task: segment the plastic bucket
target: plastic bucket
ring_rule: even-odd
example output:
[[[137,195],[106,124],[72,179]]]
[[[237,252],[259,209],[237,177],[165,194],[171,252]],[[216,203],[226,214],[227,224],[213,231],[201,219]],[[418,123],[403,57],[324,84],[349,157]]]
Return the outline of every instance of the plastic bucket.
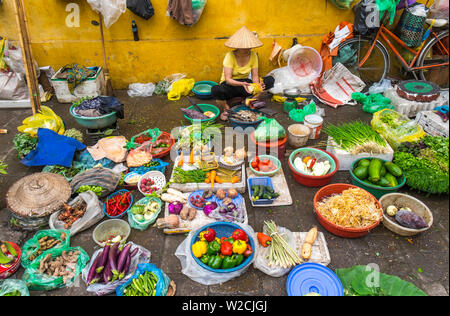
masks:
[[[304,120],[305,122],[305,126],[306,126],[311,129],[310,139],[317,139],[320,137],[323,123],[323,119],[320,115],[312,114],[311,115],[307,115]]]
[[[311,132],[310,128],[302,124],[293,124],[288,127],[288,141],[291,147],[298,148],[305,146],[306,145],[308,140],[311,133]]]
[[[285,157],[286,147],[288,137],[283,138],[276,141],[270,142],[257,142],[254,135],[254,131],[250,135],[250,139],[253,144],[256,144],[257,148],[256,147],[258,155],[259,154],[263,154],[274,155],[275,157],[274,153],[277,153],[277,157],[281,160]]]
[[[323,64],[321,56],[315,49],[310,47],[302,46],[293,51],[290,55],[288,61],[288,69],[290,73],[298,79],[302,81],[306,84],[308,84],[317,78],[322,73]]]

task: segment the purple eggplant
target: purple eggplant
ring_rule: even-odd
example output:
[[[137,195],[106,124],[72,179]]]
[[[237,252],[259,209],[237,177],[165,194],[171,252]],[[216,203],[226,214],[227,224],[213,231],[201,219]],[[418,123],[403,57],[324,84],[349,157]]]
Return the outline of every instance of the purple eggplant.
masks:
[[[105,284],[106,284],[110,283],[113,277],[113,275],[111,271],[111,267],[108,263],[103,271],[103,279]]]
[[[96,274],[96,270],[100,262],[102,257],[100,253],[96,258],[92,264],[88,274],[87,281],[87,285],[90,285],[93,279],[95,278]]]
[[[114,277],[117,278],[119,273],[117,267],[117,253],[119,245],[119,243],[115,243],[111,249],[110,249],[108,257],[108,262],[111,269],[111,271]]]
[[[96,283],[99,283],[102,278],[100,273],[95,272],[95,274],[93,278],[88,284],[88,285],[92,285]]]
[[[129,253],[126,257],[124,266],[122,268],[120,271],[119,278],[119,280],[122,280],[128,272],[131,262],[131,254]]]
[[[96,272],[99,273],[101,273],[104,269],[107,262],[108,256],[110,250],[110,246],[108,245],[106,245],[101,255],[101,260],[98,267],[96,268]]]
[[[123,270],[122,269],[125,264],[126,259],[129,253],[131,246],[131,244],[129,244],[125,246],[118,257],[117,263],[117,267],[119,272]]]
[[[137,246],[131,253],[131,258],[133,258],[136,254],[137,256],[137,254],[139,250],[139,249]]]

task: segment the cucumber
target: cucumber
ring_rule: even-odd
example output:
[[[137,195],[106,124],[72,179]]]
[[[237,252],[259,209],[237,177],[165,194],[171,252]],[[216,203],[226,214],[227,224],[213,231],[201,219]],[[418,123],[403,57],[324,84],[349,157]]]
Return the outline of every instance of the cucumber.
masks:
[[[382,166],[380,174],[383,178],[386,174],[387,172],[387,170],[385,166]]]
[[[379,186],[385,187],[389,187],[391,186],[391,182],[384,177],[381,177],[377,184]]]
[[[358,166],[359,167],[363,166],[368,167],[369,167],[370,163],[371,162],[367,159],[363,159],[359,161]]]
[[[377,159],[372,159],[368,168],[369,178],[371,182],[378,183],[381,177],[381,171],[383,164],[381,160]]]
[[[387,173],[385,176],[385,180],[386,178],[389,182],[391,187],[395,187],[398,186],[398,182],[396,177],[390,173]]]
[[[261,185],[259,187],[258,197],[260,198],[264,195],[265,191],[265,186]]]
[[[255,185],[256,186],[252,186],[252,188],[253,192],[252,197],[255,198],[258,196],[259,190],[259,186]]]
[[[356,167],[353,171],[354,174],[358,179],[363,180],[367,179],[368,175],[368,167],[362,166]]]
[[[391,162],[386,162],[385,165],[386,169],[394,176],[396,177],[400,177],[404,174],[403,173],[400,167],[399,167],[395,164]]]

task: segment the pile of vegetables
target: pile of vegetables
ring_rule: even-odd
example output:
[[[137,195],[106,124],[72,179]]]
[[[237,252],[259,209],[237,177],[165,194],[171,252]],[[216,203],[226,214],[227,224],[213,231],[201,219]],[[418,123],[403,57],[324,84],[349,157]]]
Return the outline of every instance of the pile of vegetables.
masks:
[[[56,166],[50,166],[46,171],[51,173],[58,174],[59,174],[65,177],[66,178],[70,179],[74,177],[78,174],[82,172],[83,170],[82,168],[78,168],[72,165],[70,168],[62,166],[58,166],[54,165]]]
[[[38,270],[38,272],[51,276],[56,277],[63,277],[63,283],[66,284],[75,277],[76,266],[80,252],[78,251],[63,251],[61,255],[55,258],[52,258],[52,254],[48,253],[40,263]]]
[[[127,274],[130,268],[133,257],[138,254],[139,250],[137,246],[133,249],[131,243],[125,244],[121,250],[120,245],[118,242],[111,246],[107,244],[101,253],[100,252],[94,260],[90,268],[86,283],[88,286],[97,283],[107,284],[118,280],[122,280]]]
[[[174,170],[172,178],[172,182],[183,184],[190,183],[201,183],[205,182],[206,176],[206,172],[200,169],[186,171],[179,167],[175,167]]]
[[[415,189],[432,194],[449,194],[449,138],[433,136],[427,136],[423,139],[413,143],[404,143],[400,145],[394,155],[394,161],[403,171],[407,179],[407,185]]]
[[[277,198],[281,195],[279,193],[275,192],[273,188],[269,186],[259,185],[254,185],[250,187],[250,192],[252,200],[252,201],[265,200],[272,200]]]
[[[134,218],[139,222],[147,222],[153,219],[155,213],[158,213],[160,210],[160,205],[157,201],[153,200],[149,201],[149,203],[145,204],[146,205],[136,203],[131,209],[131,213],[132,213]]]
[[[123,214],[126,210],[130,208],[131,204],[131,192],[128,191],[124,193],[120,193],[111,198],[106,201],[106,213],[110,216],[114,217]]]
[[[387,142],[375,131],[367,124],[355,120],[354,122],[337,125],[329,124],[324,128],[324,132],[332,138],[337,145],[338,148],[355,155],[362,153],[382,154],[387,152]]]
[[[87,208],[87,204],[83,201],[79,201],[81,202],[76,203],[73,207],[66,204],[63,205],[64,210],[61,211],[58,216],[58,220],[63,222],[65,223],[64,227],[66,228],[64,229],[70,229],[75,222],[80,219],[85,215]]]
[[[277,225],[272,221],[265,221],[265,230],[271,238],[270,243],[270,247],[266,258],[269,266],[278,266],[284,268],[289,268],[297,265],[303,262],[296,252],[288,243],[284,238],[278,231]]]
[[[253,250],[249,242],[249,238],[243,230],[237,229],[229,236],[223,237],[219,239],[215,230],[208,228],[208,229],[200,233],[198,237],[199,241],[193,244],[192,249],[192,254],[204,264],[214,269],[231,269],[239,266],[244,262],[245,258],[249,257],[253,254]]]
[[[6,293],[0,296],[6,296],[4,297],[13,296],[22,296],[21,292],[17,290],[13,290],[13,291]]]
[[[259,155],[258,157],[257,155],[251,162],[251,167],[255,170],[261,172],[272,172],[276,170],[278,166],[277,167],[271,159],[260,159]]]
[[[214,134],[204,132],[208,129],[210,129],[210,131],[215,128],[220,130],[223,126],[223,125],[210,122],[205,122],[200,124],[194,124],[181,129],[179,138],[176,144],[176,149],[189,148],[193,148],[193,149],[202,147],[202,145],[207,144],[214,136]],[[206,134],[208,134],[208,138],[202,137]]]
[[[427,222],[420,216],[415,213],[408,207],[401,207],[399,210],[395,205],[391,205],[387,207],[386,212],[387,215],[394,218],[397,223],[402,226],[411,229],[420,229],[427,228],[428,226]]]
[[[384,162],[384,164],[382,160],[376,158],[371,160],[367,159],[363,159],[359,161],[359,162],[353,171],[353,173],[357,178],[366,183],[377,186],[384,187],[395,187],[399,185],[399,179],[403,174],[403,173],[400,167],[393,163],[388,161]]]
[[[328,174],[331,169],[331,163],[327,160],[319,162],[316,158],[307,156],[305,157],[296,157],[294,161],[294,165],[297,170],[304,174],[312,176],[324,176]]]
[[[63,242],[64,241],[66,237],[65,233],[61,233],[61,241],[59,240],[55,238],[47,236],[45,236],[38,240],[39,247],[38,247],[37,251],[28,258],[29,261],[33,261],[40,255],[44,252],[48,250],[53,248],[61,243],[62,239]]]
[[[6,164],[2,161],[0,161],[0,175],[6,175],[7,173],[6,168],[7,170],[8,165]]]
[[[18,154],[18,158],[21,159],[26,156],[32,151],[35,150],[38,142],[38,138],[25,133],[19,133],[13,138],[14,148]]]
[[[77,140],[82,143],[84,141],[82,132],[77,129],[73,128],[65,131],[63,135],[67,137],[73,138]]]
[[[132,280],[130,284],[125,288],[123,292],[124,296],[156,296],[156,286],[158,282],[157,276],[152,272],[147,271],[147,272]]]
[[[140,185],[140,190],[145,194],[151,194],[160,190],[162,188],[155,186],[155,182],[151,179],[149,178],[145,178],[141,180]]]

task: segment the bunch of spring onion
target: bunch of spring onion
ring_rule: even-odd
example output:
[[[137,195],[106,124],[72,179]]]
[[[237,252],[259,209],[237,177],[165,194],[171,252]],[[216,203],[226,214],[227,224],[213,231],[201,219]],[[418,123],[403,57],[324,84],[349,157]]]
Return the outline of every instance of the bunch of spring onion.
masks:
[[[382,154],[387,152],[387,142],[375,131],[369,125],[356,120],[355,122],[337,125],[329,124],[323,131],[331,137],[332,137],[337,147],[354,155],[362,153]]]
[[[273,239],[266,257],[269,266],[278,266],[284,268],[289,268],[297,265],[302,263],[303,261],[292,247],[288,243],[278,231],[277,225],[272,221],[266,221],[265,224],[266,230],[269,236]]]

